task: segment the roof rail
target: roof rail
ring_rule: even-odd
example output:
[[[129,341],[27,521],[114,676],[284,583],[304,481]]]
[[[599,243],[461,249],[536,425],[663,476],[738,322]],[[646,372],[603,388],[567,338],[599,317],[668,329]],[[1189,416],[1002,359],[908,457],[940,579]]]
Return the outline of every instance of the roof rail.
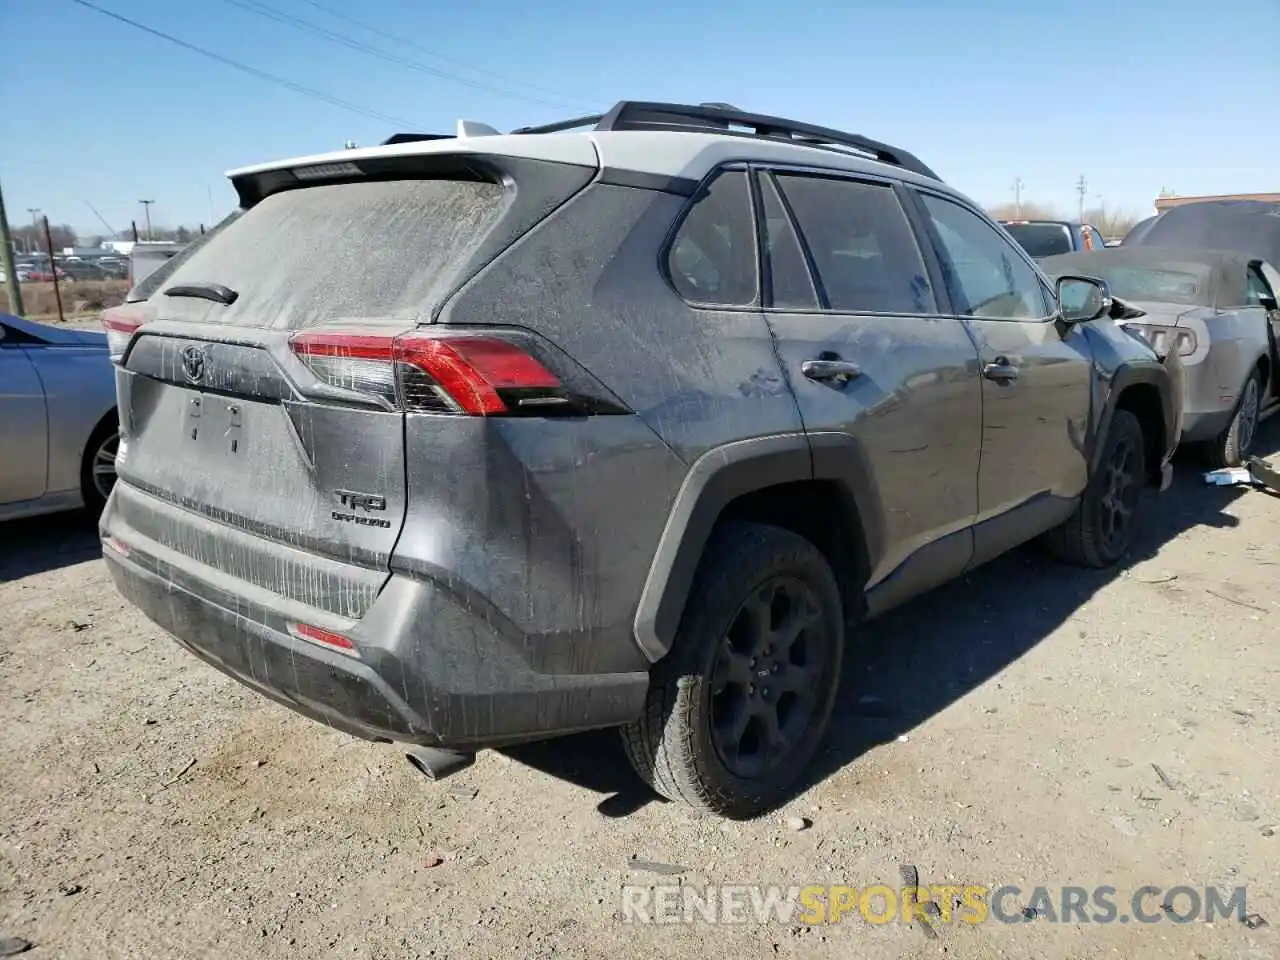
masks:
[[[621,101],[605,114],[586,116],[544,125],[519,128],[511,132],[518,134],[554,133],[590,126],[596,131],[653,130],[696,132],[714,130],[732,134],[747,134],[770,139],[781,139],[808,146],[856,152],[875,160],[902,168],[935,180],[942,178],[912,154],[897,147],[855,134],[783,118],[749,113],[723,103],[706,103],[695,105],[659,102]]]

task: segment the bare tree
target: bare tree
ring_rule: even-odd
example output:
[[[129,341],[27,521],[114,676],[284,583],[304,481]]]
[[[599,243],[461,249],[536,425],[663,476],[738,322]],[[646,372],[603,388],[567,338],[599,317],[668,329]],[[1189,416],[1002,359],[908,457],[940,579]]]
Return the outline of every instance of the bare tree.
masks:
[[[1124,237],[1141,218],[1124,209],[1110,210],[1103,207],[1086,209],[1084,214],[1085,222],[1092,224],[1106,237]]]
[[[11,234],[15,242],[15,247],[19,254],[45,252],[46,242],[43,225],[38,228],[31,224],[11,226]],[[77,236],[75,230],[67,224],[58,225],[50,224],[50,233],[55,253],[60,252],[63,248],[77,245]]]
[[[1023,201],[1020,205],[1020,213],[1017,204],[1008,202],[992,205],[987,208],[987,212],[995,219],[1000,220],[1023,219],[1033,220],[1050,219],[1061,219],[1057,212],[1050,206],[1032,201]]]

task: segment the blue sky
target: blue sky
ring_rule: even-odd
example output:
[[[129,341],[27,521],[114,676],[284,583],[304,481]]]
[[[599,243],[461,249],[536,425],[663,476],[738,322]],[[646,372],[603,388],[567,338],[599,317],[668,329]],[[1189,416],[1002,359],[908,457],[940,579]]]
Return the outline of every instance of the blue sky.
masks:
[[[142,215],[138,199],[153,199],[156,222],[193,225],[223,215],[234,202],[222,172],[246,163],[339,148],[345,139],[372,145],[396,130],[449,131],[460,116],[507,128],[605,109],[619,99],[717,100],[859,132],[911,149],[953,184],[984,204],[1011,200],[1014,177],[1022,178],[1024,198],[1075,210],[1077,177],[1088,179],[1088,202],[1145,214],[1161,188],[1198,193],[1280,190],[1280,56],[1280,0],[1075,0],[1071,5],[1022,0],[851,0],[829,7],[799,3],[566,0],[491,0],[474,6],[438,0],[323,0],[322,5],[414,45],[362,30],[305,0],[91,0],[98,5],[222,55],[397,121],[362,115],[242,73],[67,0],[0,0],[0,90],[8,104],[0,120],[0,179],[11,220],[22,223],[30,206],[91,233],[102,230],[90,203],[118,230]],[[388,62],[245,9],[257,4],[419,65]]]

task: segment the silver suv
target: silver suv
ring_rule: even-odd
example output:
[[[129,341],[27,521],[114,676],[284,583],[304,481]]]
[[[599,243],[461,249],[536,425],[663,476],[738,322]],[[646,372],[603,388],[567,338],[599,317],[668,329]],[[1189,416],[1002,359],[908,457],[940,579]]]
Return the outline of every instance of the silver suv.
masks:
[[[396,135],[385,145],[233,170],[239,212],[178,255],[105,317],[117,370],[121,433],[117,484],[100,523],[105,555],[121,592],[199,658],[298,711],[363,738],[408,743],[427,772],[443,772],[480,748],[615,725],[639,774],[660,793],[732,817],[752,816],[785,800],[827,730],[847,639],[868,619],[1041,533],[1067,559],[1100,567],[1128,548],[1143,488],[1166,486],[1181,412],[1170,372],[1145,343],[1114,325],[1105,283],[1063,276],[1054,287],[1003,230],[908,152],[861,136],[717,106],[621,102],[607,114],[508,134],[463,121],[456,136]]]

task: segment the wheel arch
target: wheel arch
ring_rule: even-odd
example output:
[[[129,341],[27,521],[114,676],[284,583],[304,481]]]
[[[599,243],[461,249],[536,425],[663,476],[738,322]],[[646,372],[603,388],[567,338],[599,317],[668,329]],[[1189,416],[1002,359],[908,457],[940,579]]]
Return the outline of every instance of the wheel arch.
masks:
[[[1177,443],[1180,430],[1181,397],[1170,397],[1173,387],[1167,370],[1157,366],[1123,364],[1113,375],[1111,387],[1090,456],[1090,475],[1097,469],[1116,410],[1127,410],[1138,419],[1144,435],[1148,481],[1154,485],[1160,485],[1163,464]]]
[[[848,619],[861,614],[862,593],[870,567],[869,556],[880,528],[866,525],[863,518],[876,516],[870,504],[875,496],[869,467],[852,436],[792,433],[733,442],[707,451],[693,463],[673,502],[640,597],[633,625],[637,642],[650,662],[661,660],[671,648],[704,551],[718,524],[734,519],[768,523],[792,530],[815,543],[835,569]]]

